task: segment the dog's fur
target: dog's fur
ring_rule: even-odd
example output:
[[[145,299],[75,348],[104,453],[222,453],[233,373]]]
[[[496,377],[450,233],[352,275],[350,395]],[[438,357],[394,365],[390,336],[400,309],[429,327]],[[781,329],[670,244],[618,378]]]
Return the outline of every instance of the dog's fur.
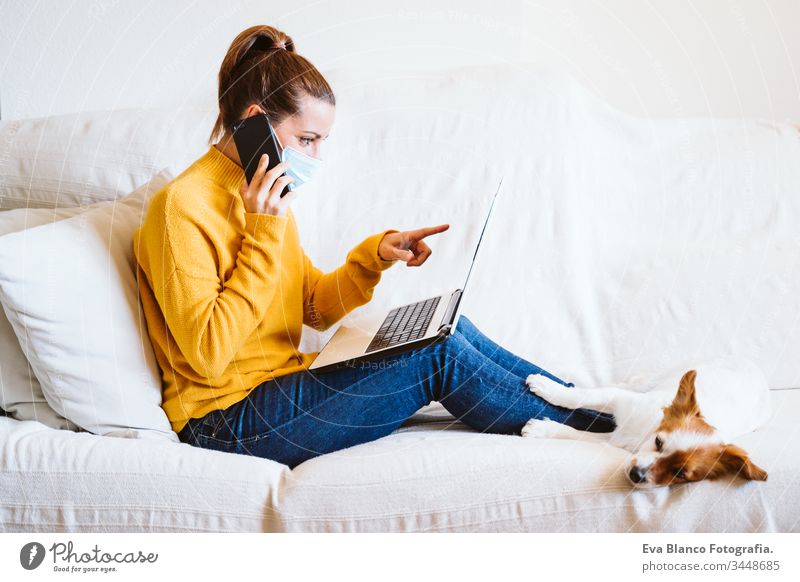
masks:
[[[745,358],[721,357],[696,366],[682,374],[668,374],[659,380],[648,383],[637,383],[624,387],[582,388],[565,386],[542,375],[529,375],[525,381],[531,391],[554,405],[572,409],[585,408],[613,414],[618,427],[611,433],[584,432],[548,419],[532,419],[521,429],[522,437],[561,438],[608,443],[635,453],[625,473],[635,486],[660,486],[710,479],[737,474],[749,480],[767,480],[767,472],[752,463],[745,451],[732,444],[731,440],[758,428],[768,421],[773,411],[766,377],[757,365]]]

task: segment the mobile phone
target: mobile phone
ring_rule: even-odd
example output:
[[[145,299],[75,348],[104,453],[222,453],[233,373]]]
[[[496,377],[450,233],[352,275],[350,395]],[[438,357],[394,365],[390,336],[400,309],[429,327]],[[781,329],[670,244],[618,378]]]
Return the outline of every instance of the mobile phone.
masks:
[[[267,115],[260,113],[244,119],[236,123],[233,127],[233,136],[237,151],[244,170],[246,180],[249,185],[255,173],[262,155],[266,153],[269,157],[267,171],[271,170],[281,161],[280,150],[277,138]],[[287,185],[279,196],[283,197],[289,190]]]

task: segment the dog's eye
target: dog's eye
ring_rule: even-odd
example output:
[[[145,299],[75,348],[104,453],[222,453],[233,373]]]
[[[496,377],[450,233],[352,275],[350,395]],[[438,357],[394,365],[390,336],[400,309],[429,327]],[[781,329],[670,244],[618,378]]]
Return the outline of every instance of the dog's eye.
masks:
[[[660,452],[662,448],[663,444],[663,442],[658,435],[655,439],[655,446],[656,450]]]
[[[673,473],[674,477],[678,478],[682,478],[684,477],[684,473],[682,469],[683,468],[677,468],[673,470]]]

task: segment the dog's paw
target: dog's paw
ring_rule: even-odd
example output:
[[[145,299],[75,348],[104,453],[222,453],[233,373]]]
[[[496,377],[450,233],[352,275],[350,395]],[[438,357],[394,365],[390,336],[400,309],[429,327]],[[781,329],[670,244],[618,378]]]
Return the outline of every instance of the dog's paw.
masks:
[[[531,419],[525,424],[521,430],[521,437],[546,438],[555,438],[563,433],[562,425],[549,419]]]
[[[526,380],[526,384],[529,390],[538,396],[549,402],[556,404],[555,400],[558,400],[558,394],[569,389],[561,384],[545,376],[538,374],[530,374]]]

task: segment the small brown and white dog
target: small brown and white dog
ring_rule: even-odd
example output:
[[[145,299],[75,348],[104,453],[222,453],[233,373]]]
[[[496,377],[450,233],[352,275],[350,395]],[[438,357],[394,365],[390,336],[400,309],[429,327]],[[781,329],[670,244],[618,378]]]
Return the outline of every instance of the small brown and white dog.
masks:
[[[666,374],[662,379],[649,383],[635,383],[624,387],[581,388],[565,386],[542,375],[529,375],[525,381],[531,391],[554,405],[572,409],[585,408],[613,414],[618,427],[610,433],[584,432],[548,419],[531,419],[520,431],[523,437],[560,438],[606,443],[635,453],[626,470],[629,479],[636,486],[662,486],[739,475],[748,480],[767,480],[767,473],[752,462],[745,451],[731,443],[732,439],[757,429],[768,421],[773,411],[767,380],[761,370],[754,362],[745,359],[723,356],[694,367],[683,374]]]

